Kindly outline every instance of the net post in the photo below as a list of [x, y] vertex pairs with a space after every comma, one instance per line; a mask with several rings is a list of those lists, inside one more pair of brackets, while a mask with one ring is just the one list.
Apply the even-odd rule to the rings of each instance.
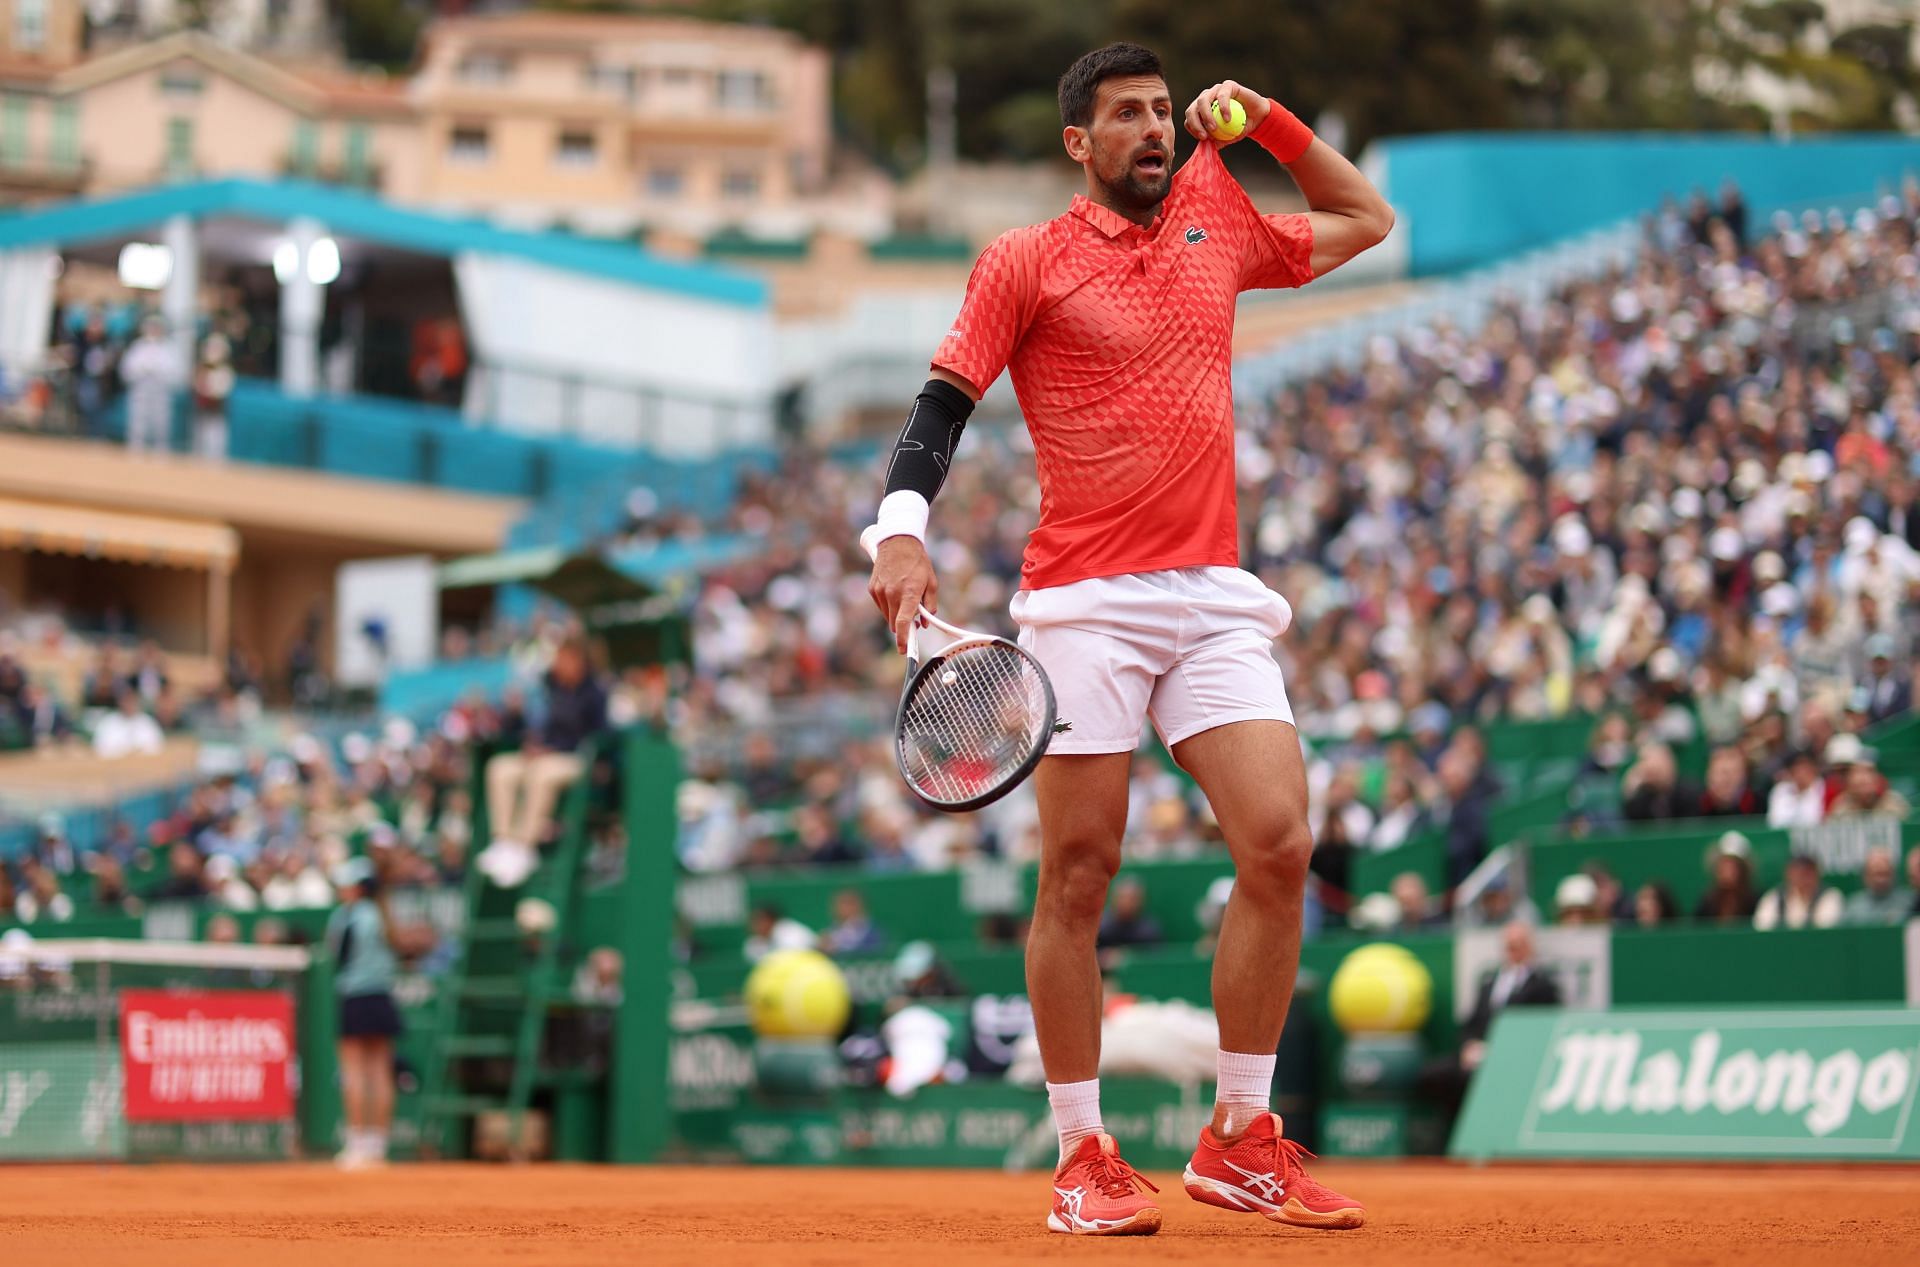
[[627, 836], [621, 940], [624, 992], [615, 1023], [615, 1057], [611, 1071], [609, 1160], [622, 1163], [650, 1162], [664, 1150], [669, 1127], [668, 1076], [673, 959], [671, 951], [675, 902], [675, 799], [679, 778], [678, 754], [667, 736], [649, 728], [639, 726], [624, 736], [622, 806]]
[[333, 995], [334, 963], [323, 942], [314, 947], [306, 971], [301, 974], [296, 1040], [301, 1072], [299, 1099], [296, 1109], [302, 1151], [310, 1155], [332, 1153], [337, 1138], [341, 1111], [338, 1062], [337, 1011]]

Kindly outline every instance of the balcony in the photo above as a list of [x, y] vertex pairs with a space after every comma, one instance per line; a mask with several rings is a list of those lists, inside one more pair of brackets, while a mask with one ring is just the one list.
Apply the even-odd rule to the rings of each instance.
[[348, 164], [340, 162], [320, 162], [302, 159], [290, 153], [282, 155], [278, 164], [278, 173], [284, 177], [377, 192], [382, 186], [383, 168], [377, 163]]
[[9, 194], [71, 194], [79, 192], [87, 185], [93, 166], [90, 160], [76, 156], [55, 156], [45, 153], [23, 152], [0, 147], [0, 189]]

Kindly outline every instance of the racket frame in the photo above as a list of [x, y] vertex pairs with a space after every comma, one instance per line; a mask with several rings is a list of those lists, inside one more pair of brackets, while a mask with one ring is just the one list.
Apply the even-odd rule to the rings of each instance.
[[[1028, 778], [1049, 749], [1057, 720], [1057, 703], [1050, 677], [1028, 651], [1005, 637], [954, 626], [920, 606], [909, 628], [906, 652], [906, 672], [892, 730], [892, 745], [897, 770], [911, 793], [925, 806], [941, 812], [960, 813], [975, 811], [996, 802]], [[907, 768], [903, 747], [906, 706], [920, 680], [938, 668], [955, 648], [975, 644], [1005, 644], [1021, 654], [1036, 671], [1045, 699], [1045, 718], [1038, 743], [1018, 767], [982, 794], [959, 803], [931, 799], [922, 792]], [[922, 653], [921, 629], [932, 626], [948, 637], [944, 645], [929, 658]]]

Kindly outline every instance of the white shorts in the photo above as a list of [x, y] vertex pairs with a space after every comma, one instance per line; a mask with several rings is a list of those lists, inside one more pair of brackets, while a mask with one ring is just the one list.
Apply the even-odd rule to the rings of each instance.
[[1286, 600], [1239, 567], [1207, 566], [1102, 577], [1017, 593], [1009, 610], [1020, 631], [1018, 640], [1043, 666], [1055, 689], [1058, 719], [1072, 727], [1056, 734], [1048, 752], [1068, 755], [1129, 752], [1140, 746], [1149, 717], [1168, 747], [1208, 729], [1244, 720], [1295, 720], [1270, 644], [1290, 626], [1292, 611]]

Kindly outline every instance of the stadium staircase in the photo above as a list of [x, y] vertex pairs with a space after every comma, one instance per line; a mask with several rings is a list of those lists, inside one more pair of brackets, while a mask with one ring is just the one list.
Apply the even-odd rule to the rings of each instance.
[[[555, 843], [542, 851], [539, 866], [523, 886], [505, 890], [491, 882], [478, 865], [469, 865], [464, 880], [465, 931], [438, 988], [436, 1036], [421, 1076], [419, 1138], [423, 1156], [471, 1155], [473, 1134], [456, 1128], [487, 1113], [504, 1112], [508, 1126], [508, 1153], [518, 1159], [529, 1145], [525, 1125], [537, 1090], [581, 1073], [545, 1070], [541, 1058], [551, 1004], [566, 997], [561, 954], [576, 909], [591, 823], [596, 746], [583, 748], [583, 773], [564, 794]], [[474, 766], [474, 842], [490, 840], [483, 775], [486, 755], [477, 753]]]

